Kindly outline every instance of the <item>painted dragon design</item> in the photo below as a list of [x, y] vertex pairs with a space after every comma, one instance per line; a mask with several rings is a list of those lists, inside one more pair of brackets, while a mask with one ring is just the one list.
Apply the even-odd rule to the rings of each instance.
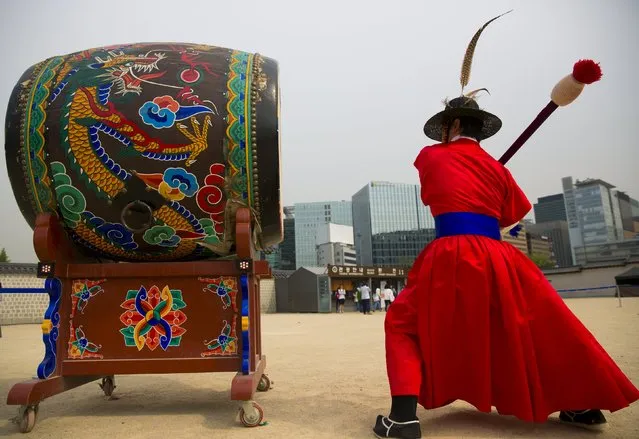
[[[195, 162], [199, 154], [206, 150], [208, 146], [207, 138], [208, 128], [212, 125], [210, 114], [205, 116], [202, 129], [194, 114], [201, 113], [213, 113], [213, 110], [201, 105], [183, 107], [178, 104], [177, 120], [190, 119], [193, 132], [189, 132], [188, 127], [180, 122], [176, 124], [177, 130], [185, 136], [185, 143], [168, 144], [147, 134], [140, 126], [122, 114], [109, 99], [113, 88], [117, 88], [115, 94], [125, 96], [130, 93], [139, 95], [142, 90], [142, 84], [164, 75], [164, 72], [156, 72], [159, 68], [158, 63], [166, 57], [163, 53], [158, 53], [136, 56], [127, 55], [111, 51], [106, 59], [95, 57], [98, 62], [87, 64], [87, 69], [101, 69], [106, 72], [97, 76], [91, 71], [89, 78], [94, 81], [101, 80], [105, 82], [91, 85], [82, 80], [82, 68], [63, 67], [58, 77], [65, 78], [54, 88], [53, 101], [72, 79], [78, 86], [68, 96], [68, 124], [64, 128], [68, 151], [73, 155], [81, 169], [96, 169], [95, 173], [90, 176], [90, 180], [97, 188], [112, 197], [124, 188], [123, 182], [130, 174], [115, 172], [104, 165], [111, 159], [102, 151], [99, 133], [109, 135], [121, 143], [123, 147], [148, 158], [166, 161], [184, 161], [187, 168]], [[170, 113], [172, 107], [158, 110], [158, 120], [162, 117], [159, 112]], [[186, 93], [182, 88], [180, 97]]]
[[[200, 242], [208, 248], [219, 244], [223, 227], [223, 210], [209, 209], [210, 218], [200, 221], [177, 202], [186, 195], [193, 197], [200, 186], [194, 176], [181, 168], [168, 168], [182, 171], [180, 175], [175, 174], [167, 184], [165, 174], [139, 174], [125, 169], [117, 163], [118, 157], [137, 156], [156, 161], [182, 163], [188, 169], [209, 146], [208, 134], [218, 110], [214, 103], [200, 98], [187, 83], [199, 80], [202, 71], [217, 76], [209, 64], [198, 60], [198, 52], [192, 47], [186, 49], [170, 47], [169, 51], [179, 51], [180, 59], [189, 67], [181, 72], [183, 86], [158, 82], [166, 75], [161, 63], [167, 59], [165, 51], [151, 51], [144, 54], [132, 55], [116, 48], [107, 48], [106, 55], [95, 56], [93, 51], [80, 52], [68, 58], [60, 66], [51, 85], [50, 103], [65, 95], [63, 120], [67, 122], [61, 126], [60, 138], [70, 165], [86, 186], [94, 190], [102, 198], [111, 199], [126, 191], [126, 181], [132, 178], [140, 178], [152, 189], [156, 190], [171, 202], [154, 212], [156, 234], [143, 237], [146, 242], [158, 246], [158, 251], [150, 255], [154, 260], [179, 258], [204, 250], [195, 243]], [[106, 239], [99, 229], [104, 226], [104, 220], [94, 218], [90, 212], [82, 212], [80, 221], [72, 225], [74, 232], [85, 245], [128, 259], [145, 259], [144, 255], [134, 251], [137, 247], [131, 236], [125, 243]], [[145, 85], [166, 89], [168, 93], [141, 104], [138, 113], [141, 121], [134, 120], [118, 110], [118, 103], [129, 103], [131, 98], [140, 97]], [[173, 130], [182, 136], [183, 141], [170, 142], [153, 136], [144, 125], [157, 130]], [[110, 144], [120, 145], [120, 151], [112, 146], [107, 150], [103, 144], [106, 135], [111, 139]], [[118, 237], [129, 232], [118, 230]]]

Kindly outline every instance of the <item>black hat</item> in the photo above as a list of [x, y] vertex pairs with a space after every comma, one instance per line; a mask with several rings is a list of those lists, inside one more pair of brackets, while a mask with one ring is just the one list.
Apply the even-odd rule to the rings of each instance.
[[502, 125], [502, 121], [496, 116], [486, 111], [480, 109], [476, 101], [470, 97], [462, 96], [448, 101], [444, 110], [431, 117], [426, 123], [424, 127], [424, 133], [430, 138], [437, 141], [442, 141], [442, 127], [457, 118], [462, 117], [470, 117], [482, 122], [482, 127], [480, 137], [478, 140], [482, 140], [491, 137], [499, 131]]
[[502, 123], [498, 117], [486, 111], [480, 109], [474, 97], [478, 92], [485, 89], [479, 89], [463, 95], [464, 88], [469, 82], [473, 56], [479, 37], [484, 29], [493, 21], [511, 11], [505, 13], [493, 18], [487, 22], [476, 32], [467, 48], [462, 66], [460, 81], [462, 90], [462, 95], [449, 101], [445, 101], [445, 109], [431, 117], [426, 123], [424, 127], [424, 133], [433, 140], [447, 142], [441, 130], [456, 118], [463, 117], [468, 117], [476, 119], [482, 123], [482, 127], [479, 141], [492, 136], [500, 130]]

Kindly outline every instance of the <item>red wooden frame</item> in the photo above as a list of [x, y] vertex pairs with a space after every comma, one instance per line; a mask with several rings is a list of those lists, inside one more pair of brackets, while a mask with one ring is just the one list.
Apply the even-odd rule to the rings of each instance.
[[[49, 214], [39, 214], [34, 231], [34, 244], [37, 256], [41, 262], [54, 264], [54, 276], [62, 282], [62, 293], [59, 310], [60, 321], [58, 329], [55, 369], [48, 378], [27, 381], [13, 385], [7, 397], [7, 405], [34, 406], [44, 399], [101, 378], [122, 374], [154, 374], [238, 371], [231, 384], [231, 400], [248, 401], [252, 400], [266, 366], [266, 357], [262, 354], [259, 279], [272, 276], [267, 262], [253, 260], [255, 252], [253, 245], [250, 210], [241, 207], [236, 214], [236, 259], [213, 261], [138, 263], [88, 263], [77, 253], [56, 216]], [[180, 345], [163, 352], [161, 358], [154, 358], [148, 351], [145, 358], [131, 358], [131, 352], [136, 352], [136, 348], [127, 350], [123, 358], [91, 359], [70, 359], [67, 354], [70, 331], [71, 291], [72, 281], [79, 279], [106, 279], [121, 283], [130, 280], [140, 284], [145, 278], [159, 284], [170, 283], [179, 286], [181, 282], [194, 282], [200, 277], [227, 276], [239, 278], [242, 273], [236, 260], [252, 259], [251, 267], [247, 273], [249, 286], [249, 374], [242, 374], [242, 337], [237, 338], [238, 347], [236, 355], [198, 358], [184, 354]], [[194, 307], [188, 311], [196, 318], [207, 311]], [[242, 316], [236, 320], [236, 334], [242, 334]], [[95, 326], [94, 333], [114, 329]], [[43, 331], [48, 324], [44, 322]]]

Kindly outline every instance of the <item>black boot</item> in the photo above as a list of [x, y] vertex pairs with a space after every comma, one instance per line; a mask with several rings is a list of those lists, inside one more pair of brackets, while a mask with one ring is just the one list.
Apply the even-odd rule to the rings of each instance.
[[384, 438], [416, 439], [421, 438], [421, 430], [419, 422], [416, 416], [417, 400], [417, 396], [409, 395], [393, 396], [392, 401], [391, 414], [387, 417], [380, 415], [377, 417], [376, 424], [373, 430], [377, 437]]
[[396, 422], [387, 417], [378, 414], [376, 424], [373, 430], [377, 438], [388, 438], [411, 439], [420, 439], [422, 436], [419, 420], [416, 420], [404, 422]]
[[594, 410], [566, 411], [561, 411], [559, 417], [560, 421], [567, 424], [598, 431], [603, 429], [607, 424], [606, 419], [601, 411], [593, 409]]

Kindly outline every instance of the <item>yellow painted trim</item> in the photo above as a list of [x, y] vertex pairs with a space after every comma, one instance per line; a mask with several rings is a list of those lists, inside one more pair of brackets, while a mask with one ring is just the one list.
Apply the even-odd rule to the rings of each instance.
[[50, 319], [44, 319], [41, 325], [41, 327], [43, 334], [49, 334], [53, 328], [53, 325]]

